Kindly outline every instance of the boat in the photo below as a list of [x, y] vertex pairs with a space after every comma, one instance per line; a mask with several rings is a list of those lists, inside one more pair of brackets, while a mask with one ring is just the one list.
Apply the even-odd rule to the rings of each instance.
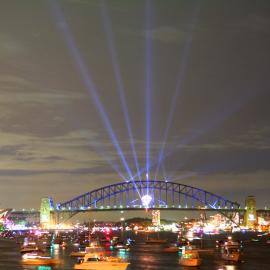
[[223, 248], [224, 242], [223, 240], [222, 240], [216, 240], [216, 247], [217, 249], [221, 249], [222, 246]]
[[47, 239], [43, 239], [45, 240], [41, 240], [37, 243], [38, 245], [39, 246], [43, 249], [49, 249], [51, 246], [51, 244], [49, 240]]
[[25, 242], [22, 246], [20, 250], [21, 253], [23, 254], [28, 253], [35, 252], [39, 251], [39, 249], [36, 243], [34, 242]]
[[128, 243], [124, 244], [124, 242], [117, 242], [114, 246], [115, 249], [121, 251], [129, 251], [130, 249], [130, 245]]
[[74, 251], [70, 253], [70, 256], [73, 257], [84, 257], [86, 255], [86, 251]]
[[191, 266], [193, 267], [200, 266], [202, 262], [202, 260], [199, 256], [198, 249], [195, 247], [190, 245], [182, 248], [182, 255], [180, 259], [179, 260], [180, 265], [185, 266]]
[[128, 262], [125, 262], [123, 258], [112, 257], [102, 256], [97, 256], [96, 254], [92, 253], [87, 253], [81, 261], [81, 262], [74, 265], [74, 269], [96, 270], [126, 270], [126, 269], [129, 264]]
[[221, 258], [227, 261], [238, 262], [240, 259], [241, 251], [241, 247], [239, 242], [232, 241], [231, 237], [229, 237], [227, 242], [226, 240], [223, 245], [221, 247]]
[[90, 246], [86, 247], [84, 251], [77, 251], [71, 252], [70, 256], [73, 257], [83, 257], [87, 254], [91, 253], [94, 254], [98, 256], [104, 256], [106, 253], [105, 249], [101, 246], [96, 244], [97, 243], [92, 243]]
[[252, 237], [251, 242], [257, 242], [261, 240], [257, 238], [253, 238]]
[[157, 238], [148, 237], [150, 236], [147, 234], [147, 238], [145, 242], [145, 244], [166, 244], [168, 243], [167, 239], [160, 239], [159, 234], [159, 233], [158, 231]]
[[115, 245], [116, 243], [120, 241], [120, 238], [116, 236], [114, 236], [110, 241], [111, 245]]
[[37, 253], [27, 253], [22, 256], [22, 264], [29, 265], [40, 265], [45, 266], [43, 265], [48, 265], [52, 266], [53, 265], [57, 265], [61, 263], [61, 261], [57, 259], [55, 259], [49, 256], [42, 256]]
[[178, 248], [177, 244], [172, 244], [168, 246], [167, 246], [161, 250], [164, 252], [173, 252], [171, 253], [175, 252], [179, 252], [179, 246]]
[[179, 247], [185, 246], [190, 244], [189, 240], [186, 238], [182, 237], [178, 237], [177, 244], [178, 248]]

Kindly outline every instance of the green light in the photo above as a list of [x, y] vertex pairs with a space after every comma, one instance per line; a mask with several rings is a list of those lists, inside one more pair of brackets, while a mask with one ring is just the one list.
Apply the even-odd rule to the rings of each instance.
[[41, 270], [51, 270], [53, 269], [49, 266], [38, 266], [38, 268], [36, 269]]

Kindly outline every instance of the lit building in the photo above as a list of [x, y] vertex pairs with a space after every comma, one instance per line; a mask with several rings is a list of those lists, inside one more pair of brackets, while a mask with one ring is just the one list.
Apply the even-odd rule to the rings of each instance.
[[15, 210], [11, 212], [9, 216], [9, 220], [12, 224], [16, 225], [20, 225], [28, 227], [37, 226], [40, 224], [40, 215], [39, 211], [32, 210], [26, 211], [28, 210], [19, 211], [15, 211]]
[[152, 213], [152, 224], [155, 226], [160, 226], [160, 210], [153, 210]]

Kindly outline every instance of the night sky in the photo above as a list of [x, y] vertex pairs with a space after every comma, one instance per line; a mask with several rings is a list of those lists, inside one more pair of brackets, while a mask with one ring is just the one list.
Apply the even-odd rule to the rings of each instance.
[[[181, 183], [195, 186], [226, 197], [243, 205], [245, 196], [256, 195], [258, 207], [269, 206], [270, 168], [270, 0], [214, 0], [210, 1], [176, 0], [129, 1], [125, 0], [104, 1], [96, 0], [2, 0], [0, 13], [0, 208], [38, 208], [42, 197], [50, 195], [57, 202], [63, 202], [98, 187], [124, 181], [116, 171], [125, 177], [129, 177], [108, 130], [108, 122], [111, 127], [132, 173], [136, 175], [136, 164], [133, 158], [126, 121], [129, 120], [140, 168], [146, 167], [146, 134], [149, 130], [149, 162], [152, 167], [149, 178], [167, 179]], [[156, 162], [164, 145], [164, 156], [157, 172]]]

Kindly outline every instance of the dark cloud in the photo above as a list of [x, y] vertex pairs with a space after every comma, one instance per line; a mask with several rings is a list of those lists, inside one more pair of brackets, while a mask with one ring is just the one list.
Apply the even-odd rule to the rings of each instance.
[[26, 146], [21, 144], [19, 145], [4, 145], [0, 147], [0, 155], [16, 155], [18, 152], [19, 151], [25, 147]]
[[[68, 169], [56, 170], [41, 170], [43, 169], [37, 170], [11, 169], [1, 169], [0, 172], [0, 176], [31, 176], [35, 175], [60, 174], [64, 174], [79, 175], [77, 176], [83, 175], [100, 174], [105, 175], [110, 173], [113, 171], [106, 165], [99, 165], [101, 166], [96, 166], [88, 168]], [[57, 160], [59, 159], [53, 159], [53, 161]]]

